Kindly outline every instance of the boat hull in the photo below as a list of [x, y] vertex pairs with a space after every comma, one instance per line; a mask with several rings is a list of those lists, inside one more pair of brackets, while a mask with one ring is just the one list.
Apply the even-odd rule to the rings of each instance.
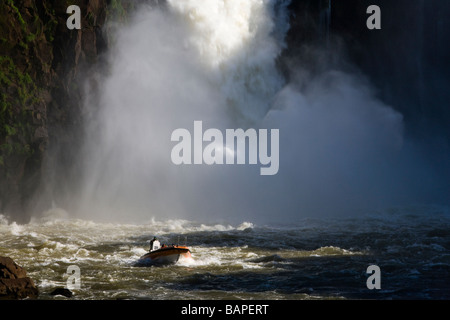
[[143, 262], [149, 262], [153, 264], [173, 264], [177, 262], [181, 258], [190, 258], [191, 254], [189, 248], [182, 246], [168, 246], [170, 247], [165, 247], [149, 252], [141, 257], [140, 260]]

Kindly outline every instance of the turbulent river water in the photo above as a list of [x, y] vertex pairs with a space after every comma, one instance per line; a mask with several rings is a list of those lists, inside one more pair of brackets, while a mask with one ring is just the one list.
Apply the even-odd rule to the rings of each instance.
[[[392, 209], [358, 218], [324, 219], [305, 219], [296, 225], [262, 225], [245, 221], [238, 225], [210, 224], [185, 220], [149, 221], [142, 224], [105, 223], [69, 218], [63, 211], [53, 210], [43, 217], [24, 225], [9, 222], [3, 216], [0, 225], [0, 255], [9, 256], [26, 269], [40, 290], [39, 299], [66, 299], [49, 294], [57, 287], [67, 287], [68, 266], [77, 265], [80, 271], [80, 289], [73, 289], [73, 299], [88, 300], [135, 299], [178, 300], [254, 299], [271, 300], [316, 299], [450, 299], [450, 213], [444, 208], [414, 207]], [[138, 260], [148, 249], [150, 239], [156, 235], [165, 243], [187, 243], [192, 252], [192, 260], [180, 260], [176, 265], [164, 266], [141, 265]], [[366, 283], [369, 276], [367, 269], [372, 264], [380, 267], [381, 289], [369, 290]]]

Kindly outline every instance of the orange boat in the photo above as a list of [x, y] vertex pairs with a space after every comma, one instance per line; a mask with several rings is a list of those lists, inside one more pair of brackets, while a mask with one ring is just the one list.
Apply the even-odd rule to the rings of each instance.
[[175, 263], [181, 258], [179, 257], [190, 258], [191, 256], [190, 250], [187, 246], [173, 245], [169, 246], [163, 245], [161, 247], [159, 242], [155, 237], [150, 243], [150, 251], [141, 257], [140, 260], [145, 262], [148, 261], [152, 263], [163, 264], [170, 264]]

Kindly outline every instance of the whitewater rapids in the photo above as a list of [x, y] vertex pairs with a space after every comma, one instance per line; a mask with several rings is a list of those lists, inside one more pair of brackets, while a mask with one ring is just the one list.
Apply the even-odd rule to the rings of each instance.
[[[41, 292], [39, 299], [66, 299], [60, 296], [51, 296], [50, 292], [57, 287], [67, 287], [67, 268], [72, 265], [80, 267], [80, 290], [74, 290], [73, 299], [87, 300], [134, 299], [321, 299], [446, 299], [450, 298], [450, 217], [447, 211], [437, 208], [399, 208], [363, 217], [336, 220], [306, 219], [297, 225], [266, 226], [245, 222], [235, 226], [226, 223], [208, 224], [185, 220], [151, 220], [140, 225], [97, 222], [70, 218], [62, 211], [55, 210], [25, 225], [11, 223], [4, 217], [0, 216], [0, 255], [10, 257], [27, 270]], [[192, 259], [180, 261], [171, 267], [141, 266], [136, 262], [148, 249], [150, 239], [156, 235], [166, 244], [187, 242], [192, 252]], [[381, 268], [382, 290], [371, 291], [366, 286], [366, 268], [374, 263]]]

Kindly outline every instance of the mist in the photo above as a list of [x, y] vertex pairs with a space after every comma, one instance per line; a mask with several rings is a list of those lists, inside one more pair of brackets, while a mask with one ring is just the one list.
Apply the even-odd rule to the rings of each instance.
[[[306, 217], [352, 216], [394, 205], [411, 204], [422, 201], [433, 201], [439, 187], [439, 178], [412, 141], [405, 138], [403, 116], [376, 97], [376, 90], [364, 75], [351, 72], [335, 63], [314, 72], [299, 62], [288, 63], [289, 78], [278, 69], [277, 63], [286, 47], [284, 38], [289, 27], [287, 9], [288, 2], [235, 0], [225, 2], [189, 0], [180, 2], [169, 0], [164, 7], [140, 6], [127, 25], [118, 27], [108, 58], [107, 70], [100, 80], [98, 92], [87, 92], [86, 109], [93, 111], [86, 120], [86, 139], [81, 160], [80, 186], [73, 195], [69, 211], [78, 217], [130, 222], [175, 218], [211, 221], [241, 222], [246, 221], [290, 223]], [[280, 129], [280, 166], [275, 176], [259, 176], [259, 165], [174, 165], [170, 158], [172, 148], [171, 133], [178, 128], [192, 129], [195, 120], [202, 120], [205, 127], [218, 129], [251, 128]], [[316, 59], [321, 59], [326, 52], [318, 48]]]

